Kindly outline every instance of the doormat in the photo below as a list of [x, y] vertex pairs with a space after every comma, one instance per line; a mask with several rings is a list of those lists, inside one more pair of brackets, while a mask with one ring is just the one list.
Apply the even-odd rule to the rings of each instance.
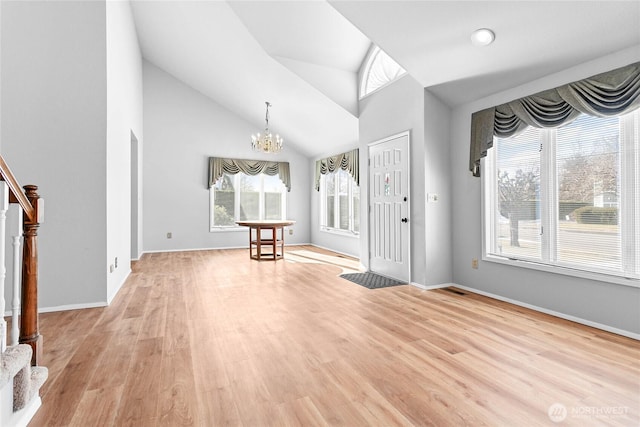
[[341, 274], [339, 277], [350, 281], [365, 287], [369, 289], [375, 289], [388, 287], [402, 285], [407, 284], [396, 279], [389, 278], [370, 272], [365, 272], [363, 273], [355, 273]]

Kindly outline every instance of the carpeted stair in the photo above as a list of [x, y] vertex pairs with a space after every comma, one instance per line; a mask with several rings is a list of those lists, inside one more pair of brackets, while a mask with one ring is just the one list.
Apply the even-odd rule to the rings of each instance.
[[[23, 409], [32, 400], [46, 380], [48, 376], [48, 371], [46, 367], [35, 366], [31, 366], [32, 349], [29, 345], [23, 344], [9, 347], [1, 354], [0, 365], [0, 391], [7, 387], [9, 381], [13, 381], [13, 413], [17, 412]], [[0, 412], [0, 415], [3, 419], [9, 415]]]

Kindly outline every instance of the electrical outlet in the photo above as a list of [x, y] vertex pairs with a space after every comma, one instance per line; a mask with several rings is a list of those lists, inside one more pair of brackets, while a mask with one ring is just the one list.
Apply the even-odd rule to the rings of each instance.
[[167, 232], [167, 239], [171, 239], [172, 237], [172, 232]]
[[439, 199], [439, 197], [437, 193], [429, 193], [428, 192], [427, 197], [428, 202], [436, 203]]
[[118, 268], [118, 259], [119, 258], [115, 257], [114, 264], [115, 268]]
[[289, 235], [293, 235], [293, 229], [289, 229]]
[[474, 258], [473, 258], [471, 262], [471, 265], [473, 269], [478, 269], [478, 259]]

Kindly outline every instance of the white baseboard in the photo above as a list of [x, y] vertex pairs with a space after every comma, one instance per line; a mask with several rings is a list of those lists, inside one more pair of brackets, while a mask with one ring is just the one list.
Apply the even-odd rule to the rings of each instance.
[[65, 311], [81, 309], [94, 308], [105, 307], [109, 304], [105, 301], [103, 302], [85, 303], [79, 304], [59, 305], [61, 306], [43, 307], [38, 309], [39, 314], [40, 313], [54, 312], [61, 311]]
[[473, 288], [452, 283], [452, 284], [446, 286], [453, 286], [469, 292], [478, 294], [509, 303], [536, 311], [551, 315], [560, 318], [578, 323], [598, 329], [610, 332], [637, 340], [640, 340], [640, 334], [624, 330], [606, 325], [563, 313], [508, 298]]
[[[220, 250], [243, 249], [247, 249], [247, 251], [249, 246], [243, 245], [241, 246], [215, 247], [199, 248], [174, 249], [154, 250], [147, 250], [143, 252], [140, 258], [145, 254], [161, 253], [178, 252], [203, 251]], [[291, 243], [289, 244], [285, 243], [285, 247], [298, 246], [314, 246], [309, 243]]]
[[[85, 309], [105, 307], [109, 306], [113, 299], [124, 284], [126, 280], [126, 278], [118, 288], [118, 289], [109, 300], [110, 301], [75, 304], [61, 305], [57, 306], [41, 307], [38, 308], [38, 313], [44, 313]], [[4, 314], [5, 317], [9, 317], [12, 316], [12, 311], [6, 311]]]
[[[250, 249], [245, 244], [241, 246], [218, 247], [198, 248], [172, 249], [156, 250], [147, 250], [143, 251], [142, 255], [147, 254], [160, 253], [179, 252], [202, 251], [220, 250], [241, 249]], [[311, 245], [310, 243], [292, 243], [290, 244], [285, 244], [285, 247]]]
[[455, 284], [451, 283], [440, 284], [434, 285], [424, 285], [417, 283], [413, 282], [409, 282], [410, 285], [426, 291], [431, 290], [443, 288], [451, 286], [456, 286]]
[[[62, 305], [58, 306], [44, 307], [38, 307], [38, 313], [45, 313], [62, 311], [66, 311], [82, 309], [96, 308], [105, 307], [109, 305], [106, 301], [104, 302], [97, 302], [77, 304]], [[4, 315], [6, 317], [12, 317], [12, 311], [6, 311]]]
[[233, 249], [238, 249], [249, 248], [245, 246], [233, 246], [231, 247], [226, 247], [204, 248], [196, 248], [174, 249], [150, 250], [145, 250], [142, 255], [146, 254], [163, 253], [185, 252], [196, 251], [224, 250]]
[[107, 296], [107, 305], [110, 305], [113, 300], [126, 281], [129, 277], [132, 271], [133, 270], [129, 269], [126, 275], [119, 285], [117, 287], [114, 292]]
[[339, 251], [329, 248], [314, 244], [304, 244], [311, 246], [316, 247], [320, 249], [326, 250], [340, 254], [346, 256], [357, 259], [359, 259], [359, 256]]

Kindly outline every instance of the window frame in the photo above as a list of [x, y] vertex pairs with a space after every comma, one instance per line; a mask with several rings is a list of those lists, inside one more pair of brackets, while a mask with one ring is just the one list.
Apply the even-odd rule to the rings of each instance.
[[[630, 218], [621, 222], [621, 260], [623, 272], [617, 274], [609, 270], [588, 267], [558, 261], [556, 254], [556, 240], [558, 202], [556, 169], [557, 163], [555, 129], [542, 129], [541, 141], [542, 145], [540, 164], [541, 163], [540, 192], [546, 196], [541, 198], [541, 226], [544, 231], [541, 236], [541, 256], [539, 260], [525, 257], [516, 258], [511, 255], [498, 255], [496, 248], [496, 227], [498, 184], [495, 178], [497, 149], [489, 149], [486, 158], [481, 159], [482, 180], [481, 184], [482, 248], [482, 260], [486, 261], [588, 279], [634, 287], [640, 287], [640, 277], [626, 277], [634, 274], [640, 276], [640, 243], [634, 237], [640, 222], [640, 200], [634, 197], [634, 191], [640, 188], [640, 145], [638, 133], [640, 129], [640, 110], [620, 116], [620, 141], [619, 152], [621, 156], [620, 171], [620, 181], [628, 184], [621, 187], [621, 196], [620, 217]], [[623, 151], [629, 149], [630, 144], [633, 148], [633, 155], [622, 156]], [[633, 174], [636, 170], [633, 183], [629, 178], [628, 174]]]
[[[351, 175], [342, 169], [339, 169], [335, 171], [327, 174], [322, 174], [320, 178], [320, 230], [325, 232], [353, 237], [360, 237], [360, 231], [354, 231], [355, 225], [355, 215], [354, 217], [355, 204], [353, 199], [354, 187], [359, 187]], [[339, 224], [340, 214], [339, 180], [340, 174], [348, 178], [348, 183], [347, 196], [349, 203], [349, 228], [346, 230], [339, 227], [331, 227], [327, 226], [327, 204], [326, 181], [330, 176], [334, 181], [334, 187], [335, 191], [334, 200], [334, 225]], [[360, 194], [358, 197], [358, 205], [360, 202]]]
[[[372, 45], [364, 60], [358, 88], [359, 100], [361, 100], [375, 93], [384, 88], [408, 74], [408, 72], [380, 48], [376, 45]], [[389, 80], [375, 89], [368, 92], [366, 92], [366, 87], [367, 89], [370, 74], [373, 66], [380, 53], [383, 53], [395, 62], [401, 71], [395, 78]]]
[[[214, 218], [215, 196], [215, 184], [209, 188], [209, 218], [209, 232], [232, 231], [241, 231], [245, 228], [236, 224], [230, 225], [214, 225]], [[258, 207], [260, 220], [264, 220], [265, 210], [264, 201], [265, 203], [264, 183], [266, 174], [262, 173], [257, 175], [252, 175], [260, 177], [260, 186]], [[288, 215], [288, 208], [287, 197], [288, 193], [286, 187], [282, 183], [282, 198], [281, 202], [282, 216], [282, 220], [286, 219]], [[234, 191], [234, 222], [242, 220], [239, 218], [240, 212], [239, 205], [240, 203], [241, 191]], [[249, 177], [253, 176], [240, 172], [236, 174], [227, 174], [226, 171], [220, 179], [224, 179], [225, 174], [233, 180], [234, 189], [239, 187], [239, 182], [242, 175]], [[279, 175], [277, 175], [279, 180]]]

